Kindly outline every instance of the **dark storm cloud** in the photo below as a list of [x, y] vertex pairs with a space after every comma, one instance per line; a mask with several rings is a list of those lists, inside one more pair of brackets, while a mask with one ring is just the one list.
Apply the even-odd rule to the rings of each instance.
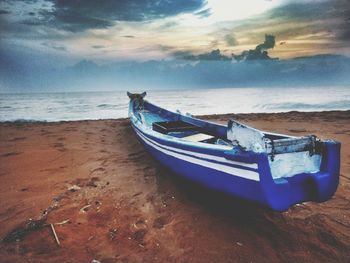
[[[206, 4], [206, 0], [162, 0], [158, 1], [150, 0], [101, 0], [99, 1], [93, 0], [26, 0], [8, 1], [0, 0], [0, 3], [4, 3], [0, 12], [1, 17], [10, 14], [12, 21], [4, 21], [4, 23], [13, 24], [13, 20], [16, 24], [31, 26], [41, 26], [46, 28], [57, 29], [73, 32], [80, 32], [90, 29], [107, 28], [113, 26], [119, 21], [134, 21], [138, 22], [149, 21], [155, 19], [168, 17], [183, 13], [195, 12], [202, 9]], [[21, 12], [24, 5], [27, 10], [26, 14]], [[8, 27], [6, 28], [15, 28], [14, 26]]]
[[348, 20], [342, 29], [338, 34], [338, 38], [341, 40], [348, 41], [350, 41], [350, 21]]
[[10, 14], [10, 12], [6, 10], [0, 10], [0, 15], [3, 15]]
[[312, 33], [329, 30], [327, 31], [332, 32], [340, 40], [350, 40], [350, 0], [328, 0], [326, 1], [321, 1], [299, 2], [288, 4], [273, 9], [267, 13], [266, 19], [270, 19], [280, 21], [291, 21], [306, 22], [319, 21], [319, 24], [309, 25], [308, 30]]
[[46, 0], [53, 3], [53, 10], [51, 11], [45, 10], [44, 14], [47, 20], [52, 21], [54, 26], [73, 32], [82, 31], [92, 28], [105, 28], [111, 26], [117, 21], [147, 21], [159, 18], [162, 18], [188, 12], [193, 12], [205, 6], [206, 2], [205, 0], [171, 0], [163, 1], [145, 0], [141, 1], [137, 0], [103, 0], [99, 1], [93, 0], [84, 0], [83, 2], [79, 0]]
[[232, 59], [233, 58], [223, 55], [219, 49], [215, 49], [217, 50], [213, 50], [210, 52], [197, 55], [189, 55], [182, 57], [186, 60], [191, 60], [198, 61], [202, 60], [207, 61], [231, 61]]
[[192, 51], [188, 50], [176, 50], [172, 52], [171, 55], [176, 58], [179, 59], [184, 59], [182, 58], [190, 56], [194, 53]]
[[26, 19], [21, 21], [20, 20], [20, 24], [31, 26], [41, 26], [42, 24], [42, 22], [40, 20], [36, 19]]
[[275, 44], [275, 36], [271, 35], [265, 35], [265, 41], [262, 43], [256, 46], [256, 47], [257, 48], [244, 51], [239, 55], [237, 55], [233, 54], [233, 56], [237, 61], [258, 60], [269, 60], [271, 59], [268, 54], [267, 50], [270, 49], [274, 48]]
[[114, 21], [96, 17], [90, 16], [89, 14], [82, 12], [66, 9], [56, 9], [53, 11], [49, 11], [45, 10], [40, 13], [45, 17], [45, 21], [41, 20], [42, 25], [49, 25], [61, 29], [68, 31], [75, 32], [83, 31], [88, 29], [99, 28], [106, 28], [114, 25]]

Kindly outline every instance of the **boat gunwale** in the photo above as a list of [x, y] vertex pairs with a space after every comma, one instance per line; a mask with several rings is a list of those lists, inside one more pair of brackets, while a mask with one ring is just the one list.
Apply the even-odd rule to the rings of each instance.
[[141, 120], [136, 117], [134, 113], [130, 118], [131, 120], [134, 118], [138, 121], [132, 121], [135, 126], [141, 131], [145, 134], [154, 138], [155, 139], [161, 139], [172, 144], [172, 143], [195, 148], [206, 149], [225, 151], [233, 149], [233, 145], [231, 146], [214, 144], [210, 144], [203, 142], [197, 142], [187, 141], [180, 138], [165, 134], [155, 131], [152, 129], [143, 124]]
[[[220, 126], [227, 129], [227, 125], [221, 124], [213, 121], [200, 119], [200, 118], [193, 117], [192, 115], [188, 116], [181, 113], [175, 112], [165, 109], [150, 102], [146, 100], [144, 100], [142, 101], [152, 106], [159, 109], [159, 110], [167, 112], [174, 115], [175, 116], [180, 116], [181, 118], [185, 118], [194, 119], [192, 120], [208, 123], [209, 125], [213, 125]], [[272, 132], [263, 130], [257, 129], [258, 130], [264, 134], [273, 136], [291, 138], [301, 138], [301, 136], [296, 136], [287, 134], [279, 133]], [[232, 118], [228, 118], [234, 120], [236, 120]], [[280, 140], [285, 140], [283, 139], [282, 139]], [[138, 119], [136, 116], [135, 117]]]

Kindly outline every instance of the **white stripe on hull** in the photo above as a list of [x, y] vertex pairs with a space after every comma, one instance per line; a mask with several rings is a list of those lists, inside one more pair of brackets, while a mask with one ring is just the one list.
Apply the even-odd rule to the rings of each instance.
[[[187, 154], [201, 158], [203, 158], [211, 160], [225, 163], [230, 164], [238, 165], [251, 168], [253, 169], [257, 169], [258, 167], [259, 166], [255, 163], [251, 164], [239, 162], [228, 160], [226, 158], [222, 157], [216, 156], [200, 153], [189, 151], [160, 144], [157, 142], [149, 138], [145, 138], [147, 139], [153, 143], [157, 145], [167, 149], [176, 151], [182, 153]], [[141, 133], [136, 130], [136, 131], [139, 135]]]
[[[163, 148], [171, 148], [173, 147], [167, 147], [156, 142], [146, 137], [142, 134], [137, 131], [136, 132], [145, 143], [159, 151], [165, 154], [194, 164], [212, 169], [219, 171], [239, 177], [255, 181], [259, 181], [259, 174], [256, 172], [248, 170], [233, 167], [222, 164], [214, 163], [204, 160], [189, 156], [174, 152], [168, 150]], [[193, 154], [193, 152], [185, 151], [190, 153]], [[174, 148], [173, 149], [179, 150], [180, 149]], [[206, 155], [209, 156], [211, 155]]]

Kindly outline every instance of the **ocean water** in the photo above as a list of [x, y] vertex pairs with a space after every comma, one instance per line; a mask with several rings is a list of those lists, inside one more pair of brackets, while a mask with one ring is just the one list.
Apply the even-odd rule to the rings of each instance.
[[[149, 91], [146, 98], [153, 103], [174, 111], [179, 110], [184, 113], [188, 112], [194, 115], [234, 113], [251, 113], [272, 112], [307, 111], [350, 110], [350, 87], [325, 87], [309, 88], [242, 88], [208, 89], [160, 91]], [[107, 119], [123, 118], [127, 117], [128, 107], [128, 98], [125, 92], [118, 91], [114, 92], [89, 92], [55, 93], [11, 94], [0, 94], [0, 121], [47, 121], [52, 122], [57, 121], [80, 120]]]

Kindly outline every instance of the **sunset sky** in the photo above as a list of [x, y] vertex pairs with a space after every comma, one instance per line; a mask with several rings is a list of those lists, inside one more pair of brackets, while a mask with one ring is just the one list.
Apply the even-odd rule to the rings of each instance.
[[268, 53], [272, 57], [289, 58], [319, 54], [337, 54], [350, 55], [350, 0], [210, 0], [206, 1], [198, 0], [101, 0], [0, 0], [0, 54], [41, 54], [60, 61], [77, 61], [81, 59], [89, 59], [99, 62], [119, 60], [139, 60], [180, 58], [187, 55], [204, 53], [216, 49], [227, 55], [238, 54], [247, 49], [252, 49], [258, 44], [264, 41], [265, 34], [276, 35], [276, 47]]

